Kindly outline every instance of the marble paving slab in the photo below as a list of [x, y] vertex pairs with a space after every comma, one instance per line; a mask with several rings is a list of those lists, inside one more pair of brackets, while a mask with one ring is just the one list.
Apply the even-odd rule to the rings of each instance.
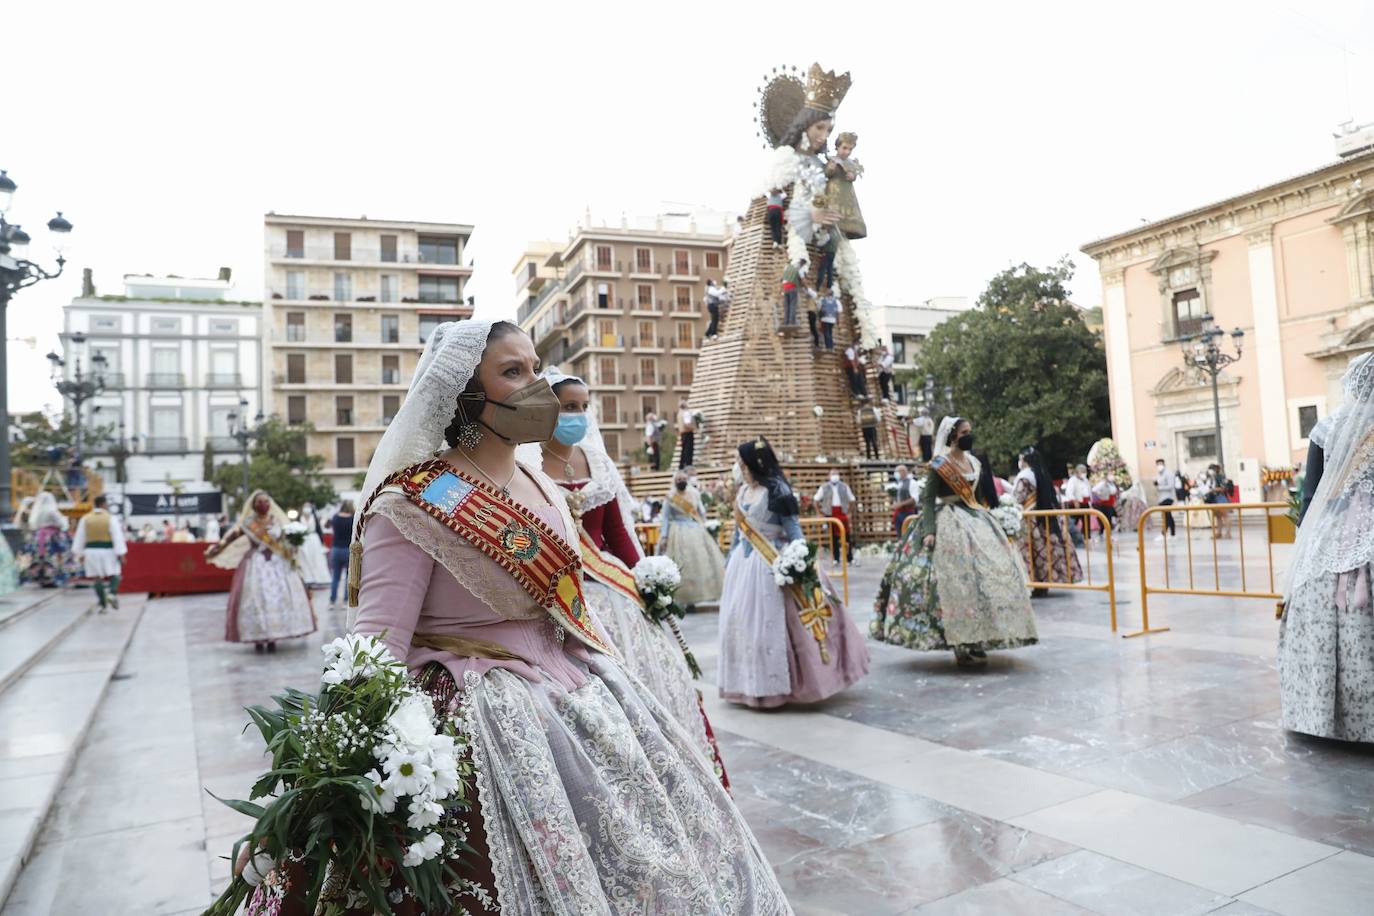
[[1013, 819], [1011, 823], [1232, 898], [1282, 875], [1336, 854], [1339, 849], [1264, 828], [1113, 790], [1103, 791]]

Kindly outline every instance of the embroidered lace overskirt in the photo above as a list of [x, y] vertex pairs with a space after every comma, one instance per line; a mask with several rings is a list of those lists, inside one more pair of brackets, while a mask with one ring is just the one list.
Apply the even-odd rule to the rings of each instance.
[[501, 668], [465, 677], [462, 728], [473, 740], [480, 804], [502, 913], [653, 914], [769, 916], [791, 912], [770, 867], [739, 812], [688, 735], [658, 702], [607, 656], [594, 655], [585, 684], [571, 692], [549, 683], [533, 684]]
[[638, 606], [627, 597], [598, 582], [588, 579], [584, 583], [584, 596], [590, 609], [613, 644], [620, 652], [626, 669], [643, 684], [693, 738], [700, 752], [709, 759], [713, 754], [689, 669], [676, 639], [664, 626], [648, 620]]
[[[1374, 742], [1374, 606], [1357, 607], [1355, 594], [1360, 585], [1358, 576], [1327, 573], [1295, 587], [1281, 625], [1278, 657], [1283, 727], [1305, 734], [1350, 741]], [[1338, 586], [1346, 590], [1343, 609], [1336, 603]]]

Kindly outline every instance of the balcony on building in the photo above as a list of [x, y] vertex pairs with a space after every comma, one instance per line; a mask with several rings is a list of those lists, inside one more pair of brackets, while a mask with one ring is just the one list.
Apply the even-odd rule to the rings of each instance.
[[212, 451], [217, 453], [238, 452], [242, 450], [239, 442], [235, 437], [229, 436], [209, 436], [206, 441]]
[[212, 372], [207, 374], [206, 379], [206, 387], [210, 388], [231, 389], [243, 388], [242, 377], [241, 373], [236, 372], [228, 373], [218, 373]]
[[184, 453], [188, 451], [188, 439], [184, 436], [150, 436], [145, 439], [145, 453], [158, 454]]
[[106, 371], [99, 374], [99, 377], [103, 383], [105, 390], [124, 389], [126, 386], [126, 377], [124, 373], [120, 371]]
[[180, 372], [153, 372], [146, 375], [146, 387], [161, 389], [177, 389], [185, 387], [185, 374]]

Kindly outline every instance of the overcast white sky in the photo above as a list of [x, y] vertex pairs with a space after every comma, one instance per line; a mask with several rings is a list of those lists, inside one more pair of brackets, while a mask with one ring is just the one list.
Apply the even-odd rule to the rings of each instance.
[[67, 276], [22, 292], [10, 305], [9, 336], [38, 340], [8, 344], [11, 410], [57, 403], [42, 355], [57, 344], [61, 307], [79, 291], [81, 267], [93, 267], [100, 292], [117, 293], [126, 271], [209, 276], [226, 264], [250, 298], [260, 298], [265, 211], [473, 222], [479, 316], [506, 315], [515, 309], [510, 269], [527, 238], [563, 238], [588, 205], [597, 213], [651, 212], [663, 199], [741, 211], [756, 183], [761, 148], [751, 119], [761, 74], [777, 65], [820, 63], [854, 74], [837, 125], [860, 133], [861, 198], [871, 236], [858, 244], [870, 297], [881, 304], [978, 293], [989, 275], [1013, 262], [1047, 263], [1070, 253], [1078, 267], [1073, 294], [1085, 306], [1101, 300], [1096, 270], [1076, 248], [1091, 239], [1312, 168], [1333, 159], [1331, 131], [1339, 121], [1374, 121], [1374, 5], [1349, 0], [1117, 3], [646, 3], [300, 2], [142, 3], [9, 0], [4, 13], [5, 113], [0, 121], [0, 164], [20, 186], [9, 216], [32, 231], [31, 255], [46, 255], [46, 220], [60, 207], [76, 225]]

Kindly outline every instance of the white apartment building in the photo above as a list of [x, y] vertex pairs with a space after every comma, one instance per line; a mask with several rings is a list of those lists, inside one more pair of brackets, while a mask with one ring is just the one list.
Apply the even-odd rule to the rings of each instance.
[[894, 396], [899, 414], [904, 415], [909, 409], [914, 393], [909, 385], [901, 381], [902, 373], [915, 369], [915, 358], [923, 342], [940, 323], [972, 308], [968, 297], [944, 296], [929, 299], [917, 304], [883, 306], [878, 311], [876, 322], [882, 340], [889, 346], [894, 358]]
[[307, 451], [325, 458], [324, 473], [340, 494], [353, 491], [387, 425], [398, 411], [430, 331], [442, 322], [470, 318], [473, 310], [464, 290], [472, 272], [465, 251], [474, 227], [463, 224], [268, 214], [265, 218], [265, 316], [268, 364], [271, 375], [267, 412], [294, 424], [311, 423]]
[[203, 479], [203, 461], [207, 442], [217, 463], [238, 459], [238, 443], [230, 437], [230, 415], [245, 410], [252, 417], [263, 405], [262, 343], [262, 303], [234, 300], [227, 268], [215, 279], [125, 275], [123, 295], [97, 295], [88, 281], [82, 295], [64, 308], [62, 376], [73, 380], [78, 366], [88, 378], [96, 355], [104, 356], [104, 390], [83, 406], [81, 421], [89, 428], [111, 426], [117, 441], [88, 450], [90, 466], [103, 476], [107, 490], [118, 489], [111, 456], [121, 440], [128, 452], [126, 492], [164, 492], [168, 480], [183, 482], [188, 493], [210, 489]]

